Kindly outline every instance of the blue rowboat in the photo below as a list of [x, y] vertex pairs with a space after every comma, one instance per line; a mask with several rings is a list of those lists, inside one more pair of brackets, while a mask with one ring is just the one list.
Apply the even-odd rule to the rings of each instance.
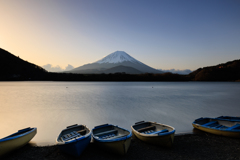
[[218, 118], [220, 117], [214, 118], [205, 117], [203, 118], [199, 118], [195, 120], [192, 124], [194, 128], [210, 133], [218, 135], [226, 136], [231, 137], [240, 138], [240, 121], [228, 120], [227, 121], [226, 117], [224, 118]]
[[59, 149], [66, 153], [77, 157], [81, 155], [81, 154], [90, 142], [91, 140], [91, 131], [85, 125], [81, 125], [75, 124], [76, 125], [68, 126], [66, 129], [62, 130], [58, 137], [57, 136], [56, 142]]
[[147, 143], [148, 143], [164, 147], [170, 147], [173, 145], [175, 130], [175, 128], [171, 126], [155, 122], [147, 121], [148, 122], [142, 121], [136, 123], [132, 126], [131, 126], [133, 134], [139, 139]]
[[95, 144], [99, 145], [99, 147], [103, 148], [108, 151], [121, 155], [122, 155], [126, 154], [130, 146], [132, 134], [131, 131], [128, 130], [111, 124], [103, 124], [105, 125], [96, 126], [96, 127], [92, 129], [92, 134], [93, 140]]
[[4, 138], [0, 139], [0, 157], [8, 153], [25, 145], [35, 136], [37, 132], [37, 128], [31, 128], [30, 127], [20, 130], [17, 132]]

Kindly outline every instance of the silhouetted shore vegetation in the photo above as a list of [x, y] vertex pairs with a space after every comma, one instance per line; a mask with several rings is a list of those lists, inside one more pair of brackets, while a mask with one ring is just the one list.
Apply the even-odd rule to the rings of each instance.
[[236, 60], [232, 61], [214, 66], [208, 67], [200, 68], [193, 72], [188, 75], [189, 76], [191, 80], [196, 81], [240, 81], [240, 60]]
[[182, 75], [168, 73], [160, 74], [137, 74], [135, 75], [122, 73], [106, 74], [80, 74], [62, 73], [48, 73], [44, 78], [46, 79], [45, 80], [64, 81], [187, 81], [186, 76], [182, 76]]

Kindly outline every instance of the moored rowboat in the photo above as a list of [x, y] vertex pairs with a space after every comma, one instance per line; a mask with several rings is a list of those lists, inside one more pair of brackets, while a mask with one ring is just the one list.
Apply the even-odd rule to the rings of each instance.
[[200, 118], [195, 120], [192, 124], [194, 128], [210, 133], [218, 135], [226, 136], [231, 137], [240, 138], [240, 122], [238, 121], [233, 121], [221, 118], [210, 118], [206, 117], [204, 118]]
[[4, 138], [0, 139], [0, 157], [8, 153], [25, 145], [35, 136], [37, 132], [37, 128], [31, 128], [30, 127], [20, 130], [17, 132]]
[[131, 126], [133, 134], [139, 139], [147, 143], [151, 143], [152, 144], [161, 146], [166, 147], [171, 147], [173, 143], [174, 140], [175, 128], [168, 125], [163, 124], [155, 122], [149, 122], [151, 121], [145, 122], [146, 121], [136, 122], [133, 126]]
[[58, 137], [57, 136], [56, 142], [59, 148], [64, 152], [74, 156], [80, 156], [83, 151], [91, 141], [91, 131], [84, 125], [80, 125], [74, 124], [76, 125], [68, 126], [66, 129], [62, 130]]
[[122, 155], [126, 154], [130, 146], [132, 133], [126, 129], [114, 125], [108, 124], [103, 124], [105, 125], [96, 126], [96, 127], [92, 129], [92, 136], [95, 144], [96, 143], [100, 147], [112, 152], [115, 153]]

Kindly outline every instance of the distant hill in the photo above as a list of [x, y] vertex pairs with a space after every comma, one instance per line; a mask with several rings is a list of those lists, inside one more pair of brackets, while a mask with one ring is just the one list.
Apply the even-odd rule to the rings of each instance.
[[200, 68], [193, 72], [188, 75], [191, 80], [196, 81], [240, 81], [240, 60], [236, 60], [232, 61], [214, 66], [204, 67], [205, 68]]
[[20, 58], [12, 54], [7, 51], [0, 48], [0, 80], [20, 80], [39, 79], [37, 80], [41, 79], [42, 76], [48, 72], [42, 68], [36, 65], [23, 60]]

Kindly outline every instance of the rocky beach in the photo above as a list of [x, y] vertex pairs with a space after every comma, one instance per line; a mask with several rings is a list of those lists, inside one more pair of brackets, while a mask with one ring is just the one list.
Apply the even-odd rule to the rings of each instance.
[[172, 148], [168, 149], [148, 144], [141, 141], [135, 137], [132, 137], [132, 142], [127, 154], [123, 156], [119, 156], [108, 152], [99, 148], [92, 143], [85, 150], [80, 157], [73, 157], [64, 153], [60, 151], [56, 145], [40, 147], [38, 146], [27, 145], [1, 158], [1, 160], [65, 160], [74, 160], [78, 159], [95, 160], [110, 160], [115, 159], [119, 160], [148, 159], [154, 160], [152, 159], [177, 160], [175, 159], [182, 160], [180, 159], [187, 160], [185, 159], [198, 160], [208, 159], [215, 160], [240, 160], [240, 139], [218, 136], [202, 132], [203, 133], [191, 134], [176, 135], [174, 139], [174, 144]]

